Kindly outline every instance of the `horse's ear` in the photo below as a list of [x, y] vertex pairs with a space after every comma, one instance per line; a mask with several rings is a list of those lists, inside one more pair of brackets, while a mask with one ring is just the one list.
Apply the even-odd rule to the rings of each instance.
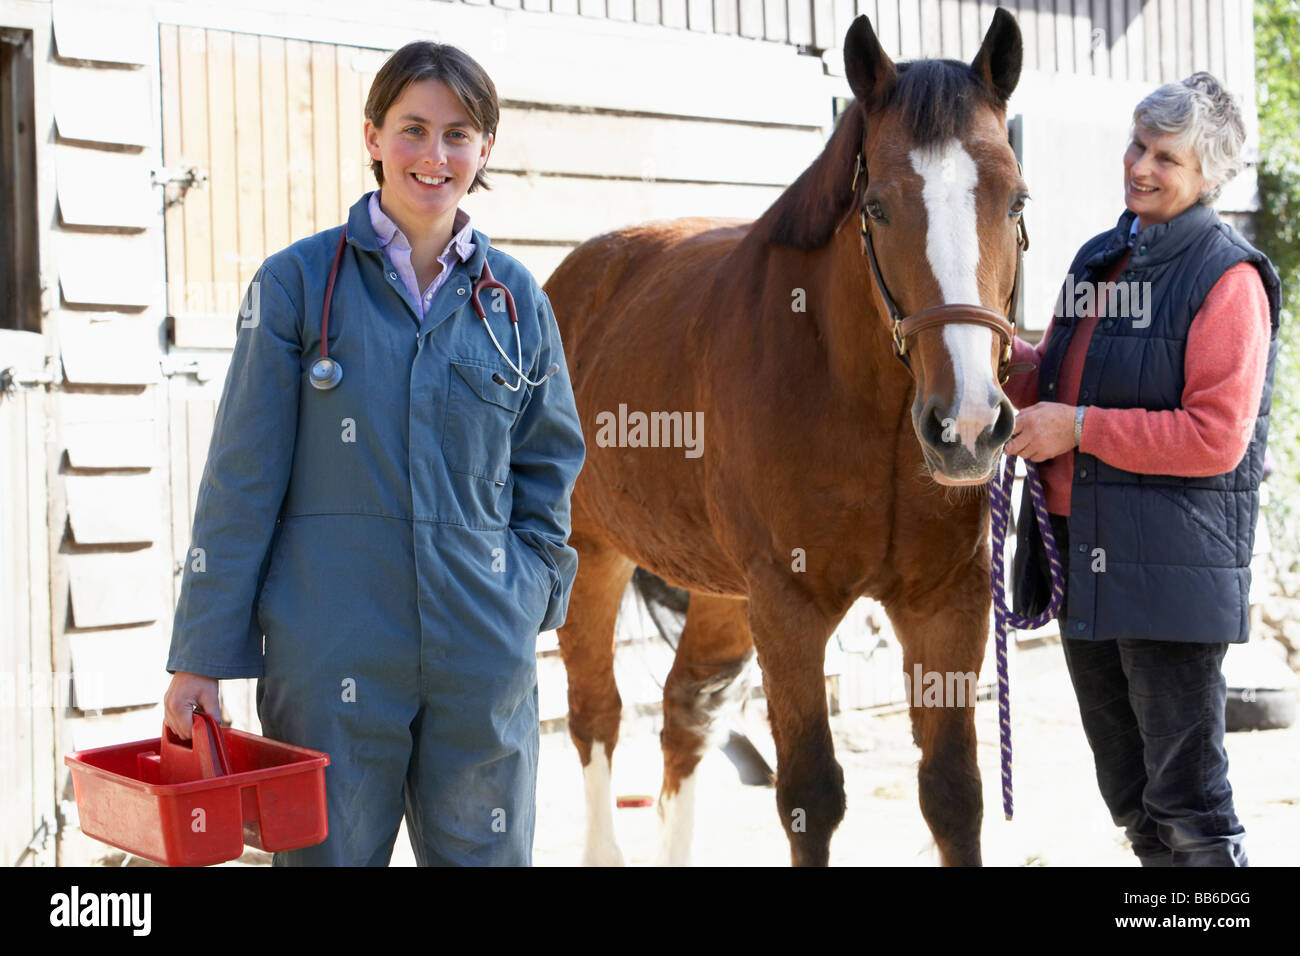
[[843, 54], [847, 80], [856, 97], [870, 110], [879, 105], [897, 85], [898, 74], [895, 65], [884, 51], [866, 16], [861, 14], [852, 23], [846, 35]]
[[1023, 47], [1021, 33], [1014, 17], [1002, 7], [998, 7], [980, 49], [971, 64], [972, 69], [1004, 105], [1017, 85], [1022, 67]]

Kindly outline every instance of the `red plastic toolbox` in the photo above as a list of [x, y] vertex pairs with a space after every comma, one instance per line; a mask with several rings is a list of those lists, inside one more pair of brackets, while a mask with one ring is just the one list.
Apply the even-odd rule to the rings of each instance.
[[245, 844], [273, 853], [322, 843], [328, 832], [324, 777], [329, 755], [217, 725], [211, 714], [195, 713], [193, 741], [181, 741], [165, 727], [161, 738], [80, 751], [64, 757], [71, 773], [83, 833], [153, 862], [175, 866], [209, 865], [239, 858]]

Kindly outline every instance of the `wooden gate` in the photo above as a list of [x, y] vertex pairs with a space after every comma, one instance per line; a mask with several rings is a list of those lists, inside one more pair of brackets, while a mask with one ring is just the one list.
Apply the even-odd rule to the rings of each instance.
[[[168, 301], [169, 446], [175, 565], [173, 599], [177, 599], [199, 485], [206, 460], [216, 408], [234, 342], [240, 299], [263, 258], [298, 239], [339, 223], [363, 189], [366, 155], [359, 130], [363, 101], [377, 62], [375, 50], [164, 24], [159, 27], [164, 164], [170, 173], [165, 216]], [[222, 681], [223, 704], [237, 727], [258, 730], [252, 681]]]

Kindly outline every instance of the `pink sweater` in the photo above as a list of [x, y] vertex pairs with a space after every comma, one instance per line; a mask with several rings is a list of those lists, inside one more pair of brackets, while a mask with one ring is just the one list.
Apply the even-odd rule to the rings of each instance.
[[[1088, 408], [1079, 449], [1119, 469], [1137, 473], [1201, 477], [1221, 474], [1236, 468], [1248, 446], [1261, 399], [1271, 329], [1267, 297], [1255, 267], [1242, 262], [1228, 270], [1212, 288], [1190, 325], [1185, 356], [1185, 385], [1180, 408], [1155, 412], [1140, 408]], [[1097, 313], [1081, 318], [1064, 357], [1056, 390], [1056, 401], [1076, 405], [1088, 344], [1098, 321]], [[1038, 372], [1051, 327], [1036, 348], [1020, 338], [1014, 342], [1013, 363], [1033, 363], [1035, 371], [1012, 377], [1003, 390], [1018, 409], [1038, 401]], [[1049, 512], [1069, 516], [1074, 450], [1039, 465]], [[1126, 253], [1104, 279], [1112, 282], [1128, 261]]]

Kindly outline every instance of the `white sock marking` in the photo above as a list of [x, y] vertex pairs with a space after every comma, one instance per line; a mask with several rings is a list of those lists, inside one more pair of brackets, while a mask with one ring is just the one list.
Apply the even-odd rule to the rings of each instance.
[[583, 866], [624, 866], [624, 858], [617, 842], [614, 827], [614, 801], [611, 788], [611, 762], [607, 756], [604, 741], [599, 741], [592, 744], [590, 761], [583, 769], [586, 806], [587, 828], [583, 860]]
[[690, 866], [695, 814], [695, 793], [696, 775], [693, 773], [680, 781], [678, 791], [671, 796], [661, 798], [659, 809], [662, 823], [660, 847], [656, 862], [660, 866]]

